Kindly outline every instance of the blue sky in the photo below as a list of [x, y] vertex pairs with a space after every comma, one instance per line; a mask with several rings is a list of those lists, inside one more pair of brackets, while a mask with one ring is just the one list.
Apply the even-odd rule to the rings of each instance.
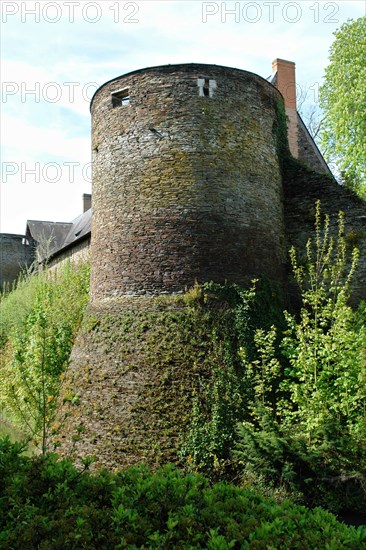
[[298, 89], [310, 89], [309, 98], [316, 102], [334, 32], [345, 21], [366, 15], [366, 0], [349, 0], [332, 2], [311, 0], [283, 1], [202, 2], [197, 0], [117, 2], [62, 1], [20, 2], [2, 0], [1, 5], [1, 183], [1, 206], [0, 231], [8, 233], [24, 233], [27, 219], [70, 221], [81, 213], [81, 195], [91, 191], [89, 100], [97, 87], [112, 78], [132, 70], [155, 65], [188, 62], [211, 63], [245, 69], [266, 77], [271, 74], [271, 62], [276, 56], [296, 62]]

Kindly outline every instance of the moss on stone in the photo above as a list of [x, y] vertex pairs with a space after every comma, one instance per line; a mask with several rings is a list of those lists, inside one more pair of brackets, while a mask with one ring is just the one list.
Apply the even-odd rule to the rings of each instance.
[[282, 170], [289, 163], [292, 158], [289, 147], [288, 140], [287, 122], [287, 118], [284, 101], [283, 99], [276, 99], [275, 104], [276, 118], [276, 122], [273, 128], [274, 133], [275, 132], [277, 140], [277, 153], [282, 165]]
[[240, 312], [247, 296], [235, 285], [212, 285], [197, 286], [184, 294], [150, 298], [145, 297], [121, 298], [90, 305], [84, 319], [83, 326], [73, 353], [70, 367], [65, 377], [59, 417], [61, 428], [57, 438], [61, 454], [70, 454], [75, 459], [80, 456], [93, 455], [98, 457], [97, 466], [120, 467], [144, 461], [156, 466], [171, 461], [180, 463], [180, 450], [185, 445], [191, 429], [193, 404], [202, 400], [202, 411], [208, 410], [205, 406], [215, 373], [219, 369], [223, 376], [243, 378], [239, 348], [245, 346], [250, 355], [250, 336], [257, 322], [258, 308], [253, 308], [252, 321], [247, 310]]

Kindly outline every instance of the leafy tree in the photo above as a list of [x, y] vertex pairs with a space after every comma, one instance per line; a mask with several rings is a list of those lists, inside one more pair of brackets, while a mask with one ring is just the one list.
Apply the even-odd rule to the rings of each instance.
[[247, 366], [253, 383], [254, 399], [249, 405], [252, 417], [240, 425], [237, 455], [244, 466], [245, 477], [268, 486], [282, 487], [309, 504], [320, 504], [334, 510], [345, 508], [361, 510], [365, 505], [366, 455], [365, 451], [366, 425], [366, 365], [365, 361], [366, 331], [362, 309], [356, 315], [347, 303], [350, 291], [350, 282], [358, 261], [358, 250], [354, 249], [351, 264], [347, 261], [344, 233], [343, 214], [339, 214], [339, 230], [337, 240], [331, 235], [328, 215], [323, 223], [318, 200], [316, 211], [315, 238], [308, 241], [305, 264], [300, 264], [293, 248], [291, 255], [294, 276], [301, 290], [302, 306], [298, 316], [286, 313], [287, 328], [281, 342], [283, 356], [280, 362], [276, 357], [275, 343], [276, 331], [274, 327], [267, 333], [263, 330], [257, 331], [256, 340], [259, 358]]
[[330, 62], [325, 72], [325, 81], [320, 91], [320, 100], [324, 115], [322, 135], [322, 144], [327, 158], [335, 155], [344, 183], [362, 196], [366, 196], [366, 144], [365, 140], [366, 132], [366, 17], [362, 17], [356, 20], [349, 20], [345, 23], [334, 33], [336, 38], [330, 50]]
[[[63, 373], [68, 364], [70, 352], [88, 299], [89, 279], [89, 265], [80, 265], [76, 267], [69, 263], [56, 273], [48, 271], [35, 274], [21, 284], [1, 301], [2, 312], [6, 312], [4, 322], [0, 324], [1, 333], [0, 348], [0, 410], [4, 410], [11, 422], [15, 424], [40, 447], [42, 452], [46, 452], [51, 432], [55, 429], [53, 422], [57, 398]], [[15, 310], [19, 301], [19, 294], [27, 303], [27, 307], [21, 311]]]

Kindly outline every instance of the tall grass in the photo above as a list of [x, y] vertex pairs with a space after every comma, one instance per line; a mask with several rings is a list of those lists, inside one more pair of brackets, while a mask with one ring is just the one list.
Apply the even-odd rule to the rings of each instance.
[[74, 265], [69, 262], [56, 271], [47, 270], [24, 276], [13, 290], [1, 296], [0, 305], [0, 411], [4, 411], [7, 419], [14, 423], [15, 430], [25, 433], [36, 441], [42, 439], [44, 448], [48, 429], [51, 423], [62, 374], [68, 364], [69, 357], [76, 334], [89, 298], [89, 265], [85, 264]]
[[22, 323], [33, 307], [36, 294], [41, 283], [45, 278], [46, 274], [45, 271], [34, 273], [29, 270], [23, 272], [17, 282], [11, 286], [7, 286], [0, 294], [0, 348], [4, 345], [14, 330], [21, 327]]

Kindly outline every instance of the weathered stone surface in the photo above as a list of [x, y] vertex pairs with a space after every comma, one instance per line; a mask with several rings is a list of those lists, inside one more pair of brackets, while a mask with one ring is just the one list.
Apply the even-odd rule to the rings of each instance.
[[76, 264], [80, 262], [90, 262], [90, 237], [88, 237], [83, 240], [75, 245], [66, 249], [61, 253], [55, 257], [51, 259], [47, 265], [50, 270], [55, 271], [63, 267], [67, 261]]
[[288, 250], [293, 244], [299, 252], [304, 252], [307, 239], [314, 234], [315, 204], [317, 200], [321, 200], [321, 211], [330, 215], [330, 228], [335, 238], [338, 233], [338, 214], [341, 210], [345, 216], [345, 233], [346, 243], [350, 252], [353, 246], [357, 246], [360, 252], [359, 263], [352, 284], [352, 300], [355, 304], [361, 300], [366, 300], [366, 203], [350, 191], [336, 183], [334, 179], [326, 175], [314, 172], [295, 162], [288, 162], [284, 180], [284, 196], [286, 235]]
[[97, 467], [124, 467], [143, 461], [156, 465], [179, 460], [179, 453], [190, 426], [194, 396], [201, 393], [210, 379], [214, 366], [223, 370], [227, 367], [228, 351], [224, 345], [225, 335], [232, 332], [232, 320], [230, 308], [216, 300], [197, 305], [175, 296], [162, 298], [142, 297], [118, 298], [92, 303], [87, 310], [71, 359], [71, 363], [64, 380], [58, 414], [59, 432], [54, 439], [60, 444], [58, 452], [76, 459], [95, 454]]
[[[268, 82], [252, 73], [218, 66], [189, 64], [158, 67], [134, 72], [107, 83], [96, 92], [92, 102], [94, 169], [93, 177], [92, 274], [91, 286], [93, 300], [117, 296], [179, 292], [199, 281], [213, 280], [243, 283], [262, 274], [282, 281], [285, 258], [281, 175], [277, 150], [277, 127], [276, 102], [281, 101], [279, 92]], [[129, 104], [114, 107], [111, 93], [128, 88]], [[202, 78], [217, 84], [210, 91], [212, 97], [200, 95]]]
[[298, 136], [298, 160], [306, 165], [310, 169], [314, 171], [332, 176], [331, 172], [329, 168], [308, 131], [299, 114], [297, 114]]
[[0, 290], [1, 290], [12, 284], [19, 276], [22, 271], [31, 265], [34, 260], [34, 246], [30, 243], [26, 244], [24, 236], [15, 234], [4, 234], [0, 234]]
[[[294, 244], [301, 251], [313, 231], [315, 201], [320, 198], [323, 211], [331, 214], [331, 227], [335, 233], [338, 210], [343, 210], [346, 218], [346, 237], [361, 249], [360, 265], [354, 283], [355, 299], [366, 299], [366, 204], [327, 176], [308, 169], [289, 157], [284, 119], [280, 119], [281, 95], [268, 82], [250, 73], [218, 66], [189, 64], [159, 67], [133, 72], [105, 84], [97, 91], [92, 103], [94, 171], [93, 176], [93, 213], [91, 255], [92, 270], [91, 301], [75, 346], [63, 386], [59, 419], [60, 453], [74, 456], [96, 454], [99, 466], [124, 466], [145, 460], [155, 464], [178, 459], [178, 452], [189, 425], [194, 394], [199, 391], [199, 381], [210, 378], [215, 361], [225, 369], [221, 342], [212, 330], [214, 323], [226, 312], [197, 311], [192, 319], [192, 309], [179, 302], [177, 295], [198, 281], [232, 282], [245, 285], [251, 278], [265, 275], [283, 285], [289, 295], [291, 289], [287, 250]], [[173, 294], [164, 301], [161, 294]], [[306, 159], [311, 163], [313, 152]]]

